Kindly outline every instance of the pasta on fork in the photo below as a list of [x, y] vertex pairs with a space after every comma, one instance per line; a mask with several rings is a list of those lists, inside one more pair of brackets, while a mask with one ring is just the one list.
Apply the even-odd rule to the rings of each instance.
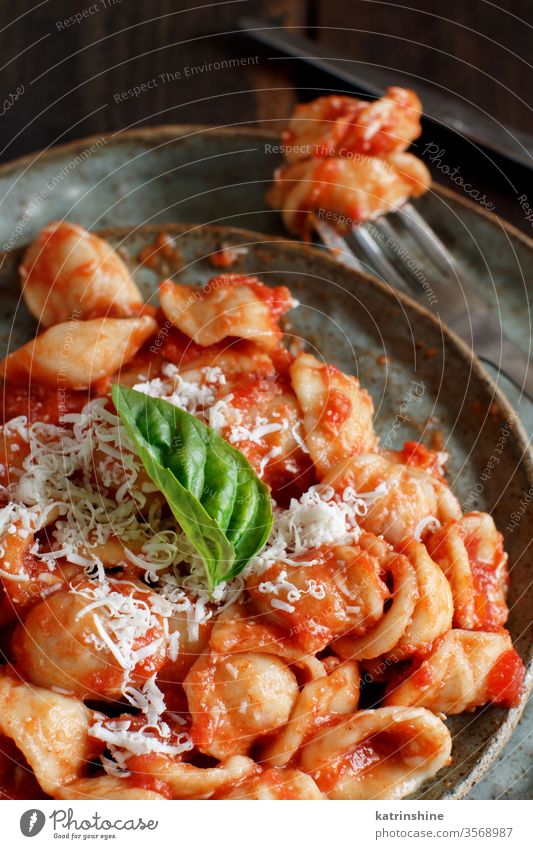
[[[525, 670], [506, 629], [508, 574], [504, 542], [490, 515], [464, 514], [444, 477], [443, 458], [418, 444], [393, 453], [380, 448], [371, 396], [355, 377], [307, 352], [284, 346], [283, 316], [297, 305], [286, 286], [271, 287], [249, 274], [221, 274], [200, 288], [161, 280], [158, 309], [144, 303], [126, 264], [108, 243], [73, 224], [48, 224], [27, 251], [20, 270], [23, 297], [40, 325], [38, 335], [0, 363], [5, 400], [0, 434], [0, 622], [3, 661], [0, 665], [0, 772], [3, 798], [172, 800], [176, 799], [257, 800], [398, 799], [413, 793], [448, 766], [454, 753], [445, 717], [492, 703], [509, 708], [520, 700]], [[288, 131], [313, 146], [319, 165], [345, 149], [381, 159], [401, 156], [418, 131], [419, 103], [395, 88], [382, 103], [362, 106], [345, 97], [301, 107]], [[292, 156], [288, 168], [308, 166]]]
[[421, 134], [421, 102], [413, 91], [397, 87], [388, 88], [384, 97], [373, 102], [366, 102], [353, 97], [333, 95], [322, 97], [296, 107], [286, 129], [282, 134], [282, 148], [286, 162], [275, 171], [273, 183], [266, 195], [268, 205], [280, 211], [284, 225], [289, 232], [309, 241], [314, 229], [314, 218], [323, 219], [340, 232], [389, 212], [395, 211], [410, 198], [424, 194], [431, 186], [431, 176], [425, 164], [406, 148]]

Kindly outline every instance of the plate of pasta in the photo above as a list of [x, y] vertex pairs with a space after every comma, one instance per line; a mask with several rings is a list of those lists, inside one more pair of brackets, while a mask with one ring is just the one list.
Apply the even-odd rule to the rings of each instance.
[[1, 272], [9, 330], [1, 366], [2, 404], [0, 543], [0, 618], [3, 662], [0, 668], [0, 783], [3, 798], [106, 799], [379, 799], [460, 797], [476, 781], [510, 735], [528, 694], [528, 569], [523, 553], [531, 534], [526, 515], [512, 532], [501, 534], [533, 480], [526, 438], [511, 408], [461, 343], [415, 303], [307, 246], [232, 228], [172, 226], [90, 232], [64, 219], [47, 224], [26, 249], [5, 256]]

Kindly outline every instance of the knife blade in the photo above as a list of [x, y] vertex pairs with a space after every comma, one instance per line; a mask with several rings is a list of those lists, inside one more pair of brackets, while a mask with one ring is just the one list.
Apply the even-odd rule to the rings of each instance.
[[[424, 104], [424, 117], [434, 123], [451, 130], [485, 148], [529, 168], [533, 168], [533, 136], [520, 130], [505, 127], [497, 121], [496, 117], [487, 114], [482, 108], [470, 103], [466, 104], [425, 85], [410, 75], [395, 70], [393, 84], [415, 89]], [[301, 60], [363, 92], [380, 97], [391, 84], [391, 70], [343, 56], [332, 48], [320, 45], [281, 26], [252, 17], [244, 17], [238, 20], [239, 29], [249, 37], [291, 58]]]

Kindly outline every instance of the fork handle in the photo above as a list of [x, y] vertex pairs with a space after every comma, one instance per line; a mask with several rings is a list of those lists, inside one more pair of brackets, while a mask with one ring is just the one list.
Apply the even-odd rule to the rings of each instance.
[[530, 357], [515, 343], [503, 333], [501, 340], [501, 363], [495, 362], [496, 358], [485, 353], [481, 350], [477, 352], [479, 358], [486, 361], [499, 370], [516, 384], [519, 389], [526, 394], [531, 401], [533, 401], [533, 364]]

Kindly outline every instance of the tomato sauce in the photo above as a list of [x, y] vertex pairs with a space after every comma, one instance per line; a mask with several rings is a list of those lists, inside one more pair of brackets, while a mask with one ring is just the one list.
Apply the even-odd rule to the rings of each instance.
[[[352, 98], [336, 96], [321, 97], [310, 104], [297, 107], [294, 113], [294, 117], [304, 120], [310, 114], [312, 120], [316, 121], [317, 137], [309, 148], [309, 155], [316, 157], [324, 157], [333, 154], [337, 145], [342, 137], [344, 126], [338, 119], [343, 116], [346, 121], [346, 116], [349, 111], [355, 112], [360, 102]], [[285, 146], [292, 147], [300, 141], [300, 135], [299, 130], [286, 129], [282, 133], [282, 141]]]
[[157, 793], [164, 798], [169, 800], [173, 800], [173, 794], [171, 786], [165, 781], [155, 776], [149, 774], [133, 773], [129, 779], [129, 784], [134, 787], [150, 791]]
[[31, 388], [26, 384], [4, 384], [2, 403], [2, 424], [18, 416], [26, 416], [30, 423], [37, 421], [58, 425], [62, 416], [68, 413], [80, 412], [83, 407], [90, 399], [90, 393], [86, 390], [79, 391], [69, 390], [59, 387], [54, 391], [33, 381]]
[[515, 650], [511, 648], [504, 652], [498, 659], [488, 676], [486, 688], [486, 696], [490, 701], [503, 707], [513, 707], [518, 705], [523, 689], [525, 670], [523, 662]]
[[281, 394], [281, 389], [275, 381], [251, 377], [243, 379], [231, 386], [231, 394], [233, 395], [232, 406], [242, 411], [249, 411], [255, 408], [263, 408], [274, 400], [276, 396]]
[[467, 536], [464, 541], [470, 564], [474, 585], [474, 598], [476, 622], [479, 629], [493, 631], [501, 627], [507, 619], [508, 611], [503, 595], [508, 579], [506, 568], [507, 557], [503, 548], [503, 537], [498, 533], [498, 545], [495, 547], [492, 562], [487, 562], [479, 558], [480, 541], [476, 535]]
[[227, 245], [223, 245], [219, 250], [215, 252], [209, 257], [209, 261], [212, 266], [216, 268], [230, 268], [238, 262], [243, 254], [247, 252], [247, 248], [238, 248]]
[[374, 735], [352, 747], [338, 757], [334, 758], [314, 773], [313, 777], [322, 793], [330, 793], [345, 775], [356, 777], [378, 764], [383, 758], [387, 758], [398, 749], [398, 743], [390, 747], [380, 740], [381, 735]]
[[330, 431], [333, 435], [337, 435], [350, 416], [352, 411], [352, 402], [347, 396], [337, 389], [330, 389], [328, 392], [328, 399], [322, 413], [321, 424]]
[[313, 777], [321, 791], [327, 793], [331, 792], [341, 779], [346, 775], [363, 778], [365, 772], [374, 768], [382, 761], [392, 768], [397, 757], [402, 758], [402, 754], [407, 752], [407, 748], [411, 739], [415, 739], [420, 744], [420, 733], [408, 723], [402, 723], [398, 731], [393, 732], [386, 730], [375, 734], [363, 740], [327, 763], [314, 773]]
[[[156, 345], [163, 359], [178, 366], [184, 366], [193, 361], [208, 354], [212, 354], [213, 360], [225, 350], [225, 346], [220, 343], [206, 347], [201, 346], [194, 342], [175, 327], [168, 327], [168, 321], [156, 338]], [[162, 341], [159, 346], [158, 342], [162, 337]]]
[[147, 245], [141, 250], [138, 258], [140, 264], [159, 272], [167, 274], [180, 270], [183, 265], [183, 258], [181, 252], [176, 247], [174, 239], [168, 234], [164, 232], [159, 232], [152, 243]]
[[407, 441], [398, 453], [398, 458], [400, 462], [406, 465], [414, 467], [445, 482], [439, 453], [428, 448], [421, 443], [413, 441]]

